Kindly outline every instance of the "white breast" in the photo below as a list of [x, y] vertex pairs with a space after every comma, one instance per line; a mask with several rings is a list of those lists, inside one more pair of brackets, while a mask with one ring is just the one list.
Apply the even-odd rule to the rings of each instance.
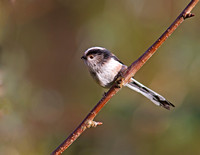
[[98, 80], [98, 82], [101, 86], [106, 87], [110, 87], [113, 83], [115, 79], [116, 76], [121, 69], [122, 65], [121, 63], [117, 61], [112, 58], [111, 59], [107, 61], [107, 62], [103, 64], [100, 71], [98, 72], [96, 76], [98, 77], [96, 77]]

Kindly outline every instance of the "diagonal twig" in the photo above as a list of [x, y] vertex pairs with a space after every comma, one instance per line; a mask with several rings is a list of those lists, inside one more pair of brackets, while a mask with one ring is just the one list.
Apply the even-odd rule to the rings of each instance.
[[[136, 73], [157, 50], [164, 42], [175, 30], [184, 20], [193, 16], [195, 15], [191, 13], [192, 10], [196, 5], [199, 1], [200, 0], [191, 0], [189, 4], [186, 7], [180, 14], [176, 19], [170, 26], [156, 41], [143, 55], [130, 65], [126, 71], [122, 76], [121, 78], [122, 82], [122, 85], [126, 84], [129, 80], [132, 76], [133, 77]], [[95, 127], [102, 124], [101, 122], [97, 122], [93, 121], [95, 117], [107, 102], [122, 88], [120, 88], [115, 86], [114, 84], [109, 90], [102, 98], [81, 123], [64, 142], [57, 147], [52, 153], [52, 155], [59, 155], [71, 145], [85, 130], [91, 127]]]

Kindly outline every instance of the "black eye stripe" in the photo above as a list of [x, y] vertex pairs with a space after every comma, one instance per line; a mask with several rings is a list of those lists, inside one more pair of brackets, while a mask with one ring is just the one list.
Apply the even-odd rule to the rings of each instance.
[[95, 49], [88, 51], [89, 52], [85, 55], [87, 56], [97, 54], [101, 54], [102, 52], [102, 51], [98, 49]]
[[87, 57], [91, 55], [103, 55], [104, 57], [104, 59], [108, 59], [111, 55], [111, 53], [107, 50], [97, 49], [93, 49], [89, 51], [88, 51], [86, 55]]
[[104, 59], [108, 59], [111, 55], [110, 53], [105, 52], [104, 55]]

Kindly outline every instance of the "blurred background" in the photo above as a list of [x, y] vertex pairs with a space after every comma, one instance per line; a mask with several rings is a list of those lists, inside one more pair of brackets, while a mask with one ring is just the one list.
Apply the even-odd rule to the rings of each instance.
[[[92, 0], [13, 0], [0, 0], [0, 154], [5, 155], [37, 155], [50, 154], [71, 133], [100, 99], [105, 90], [97, 85], [90, 76], [85, 65], [80, 58], [86, 49], [93, 46], [99, 46], [106, 47], [121, 59], [125, 64], [129, 65], [136, 59], [159, 37], [186, 6], [190, 0]], [[199, 103], [200, 83], [200, 33], [199, 29], [200, 23], [200, 4], [192, 11], [196, 16], [185, 21], [136, 75], [136, 79], [164, 96], [176, 106], [173, 110], [169, 111], [156, 106], [144, 97], [128, 89], [124, 88], [106, 105], [95, 119], [104, 123], [96, 129], [92, 128], [83, 133], [75, 143], [62, 154], [75, 155], [115, 155], [142, 155], [146, 154], [155, 155], [180, 154], [184, 155], [193, 154], [200, 154], [200, 107]]]

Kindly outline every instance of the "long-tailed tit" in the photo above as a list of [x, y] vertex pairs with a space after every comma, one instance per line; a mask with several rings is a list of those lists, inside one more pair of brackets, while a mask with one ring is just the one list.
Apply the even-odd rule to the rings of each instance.
[[[88, 67], [90, 73], [97, 83], [101, 85], [103, 87], [107, 88], [111, 87], [118, 77], [118, 75], [127, 69], [127, 66], [122, 63], [116, 56], [106, 49], [101, 47], [94, 47], [87, 49], [81, 59], [83, 59], [85, 63]], [[155, 104], [159, 106], [161, 106], [169, 110], [170, 106], [174, 107], [174, 105], [168, 101], [162, 96], [150, 89], [146, 87], [137, 81], [133, 78], [131, 78], [130, 82], [125, 85], [126, 86], [135, 91], [143, 95], [153, 102]]]

